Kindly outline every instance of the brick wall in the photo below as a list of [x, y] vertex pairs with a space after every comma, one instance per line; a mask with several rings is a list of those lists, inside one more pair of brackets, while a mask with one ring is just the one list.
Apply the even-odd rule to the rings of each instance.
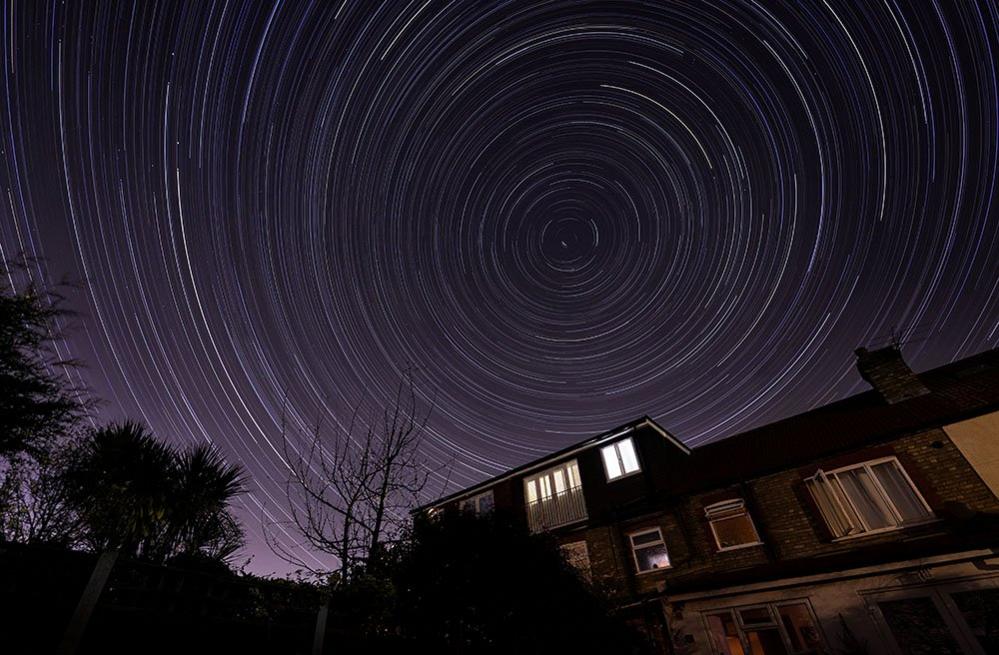
[[[857, 450], [814, 462], [808, 467], [767, 475], [727, 489], [717, 489], [684, 498], [674, 505], [643, 517], [600, 527], [594, 527], [565, 536], [564, 541], [586, 540], [593, 580], [620, 599], [657, 592], [670, 579], [741, 570], [769, 563], [832, 554], [906, 538], [918, 530], [940, 531], [940, 524], [832, 542], [807, 497], [802, 480], [818, 467], [830, 468], [892, 454], [897, 457], [933, 510], [939, 513], [949, 503], [960, 503], [973, 511], [999, 511], [999, 500], [975, 472], [943, 430], [935, 429], [897, 439], [890, 443]], [[704, 506], [718, 499], [720, 491], [723, 495], [744, 497], [764, 545], [719, 552], [704, 516]], [[669, 551], [672, 568], [667, 570], [636, 574], [627, 533], [659, 526]]]

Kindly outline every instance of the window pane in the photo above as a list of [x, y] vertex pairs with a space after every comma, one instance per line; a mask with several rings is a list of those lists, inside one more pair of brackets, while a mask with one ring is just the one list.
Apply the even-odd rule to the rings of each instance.
[[491, 491], [484, 494], [479, 497], [478, 510], [480, 514], [486, 514], [492, 512], [494, 508], [494, 496], [492, 491]]
[[749, 642], [751, 655], [786, 655], [787, 651], [779, 632], [776, 628], [767, 628], [769, 629], [747, 630], [746, 633], [747, 642]]
[[571, 488], [580, 487], [581, 485], [579, 476], [578, 467], [576, 461], [571, 461], [567, 467], [567, 471], [569, 479], [569, 483]]
[[959, 610], [968, 624], [973, 634], [986, 653], [999, 653], [999, 589], [992, 588], [953, 593], [952, 597]]
[[743, 514], [738, 516], [715, 520], [711, 521], [716, 537], [719, 548], [727, 548], [747, 544], [756, 543], [758, 538], [752, 522], [748, 514]]
[[563, 470], [555, 470], [554, 473], [554, 485], [556, 493], [560, 493], [564, 492], [566, 488], [565, 477]]
[[714, 645], [720, 655], [745, 655], [734, 621], [730, 613], [726, 612], [721, 614], [708, 615], [708, 623]]
[[866, 468], [858, 468], [837, 473], [836, 476], [869, 530], [877, 529], [894, 526], [896, 523], [890, 511], [885, 505], [872, 481], [869, 473]]
[[781, 606], [778, 610], [781, 620], [789, 639], [794, 653], [818, 653], [821, 649], [821, 639], [807, 607], [803, 602]]
[[527, 482], [527, 499], [529, 503], [535, 502], [538, 498], [535, 480], [531, 480]]
[[603, 448], [601, 452], [606, 469], [607, 475], [609, 480], [612, 480], [623, 475], [614, 446], [613, 445]]
[[886, 462], [872, 467], [878, 481], [882, 484], [900, 515], [903, 522], [913, 522], [926, 519], [930, 515], [895, 462]]
[[832, 495], [835, 491], [831, 488], [831, 484], [822, 479], [816, 479], [808, 480], [807, 486], [820, 510], [823, 519], [834, 537], [841, 537], [847, 535], [850, 531], [850, 526], [841, 512]]
[[912, 655], [959, 655], [962, 651], [933, 601], [929, 596], [877, 602], [884, 618], [902, 652]]
[[631, 537], [633, 544], [640, 546], [641, 545], [646, 545], [652, 543], [658, 543], [662, 541], [660, 531], [654, 530], [649, 532], [633, 535]]
[[739, 611], [741, 622], [745, 625], [771, 624], [774, 622], [771, 614], [768, 608], [764, 607], [748, 608]]
[[639, 571], [648, 571], [668, 567], [669, 563], [668, 554], [665, 545], [659, 544], [660, 545], [646, 546], [639, 548], [635, 548], [635, 554], [638, 565]]
[[624, 473], [631, 473], [639, 470], [639, 466], [634, 447], [633, 439], [629, 438], [618, 443], [617, 445], [623, 465]]

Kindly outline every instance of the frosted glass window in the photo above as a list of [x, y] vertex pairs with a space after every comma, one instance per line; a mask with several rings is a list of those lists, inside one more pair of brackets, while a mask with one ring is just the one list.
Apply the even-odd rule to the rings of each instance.
[[612, 446], [602, 449], [602, 455], [608, 479], [612, 480], [623, 475], [621, 466], [614, 448], [615, 447]]
[[640, 467], [632, 438], [627, 438], [602, 448], [601, 453], [608, 481], [610, 481], [640, 471]]

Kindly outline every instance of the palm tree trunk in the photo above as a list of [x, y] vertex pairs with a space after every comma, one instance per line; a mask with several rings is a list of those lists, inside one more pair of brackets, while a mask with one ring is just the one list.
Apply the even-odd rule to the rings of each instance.
[[72, 655], [76, 653], [92, 614], [106, 585], [119, 554], [119, 549], [113, 548], [102, 552], [97, 561], [64, 635], [58, 651], [58, 655]]
[[312, 654], [315, 655], [323, 655], [325, 635], [328, 621], [329, 603], [328, 599], [321, 604], [317, 615]]

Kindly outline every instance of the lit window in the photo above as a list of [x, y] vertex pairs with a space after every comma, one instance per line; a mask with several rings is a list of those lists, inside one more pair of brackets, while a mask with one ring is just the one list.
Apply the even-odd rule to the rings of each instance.
[[710, 525], [719, 550], [727, 550], [756, 545], [761, 543], [753, 522], [745, 507], [744, 499], [732, 499], [712, 504], [705, 508], [705, 513]]
[[706, 615], [708, 628], [715, 652], [731, 655], [743, 655], [747, 653], [789, 653], [807, 655], [825, 652], [811, 608], [807, 601], [792, 601], [785, 603], [721, 610]]
[[605, 447], [601, 451], [608, 481], [614, 480], [621, 477], [640, 471], [640, 468], [632, 439], [628, 438]]
[[494, 498], [492, 490], [491, 490], [463, 500], [459, 504], [459, 509], [464, 512], [470, 512], [480, 516], [488, 514], [492, 512], [494, 508]]
[[544, 531], [586, 519], [587, 515], [577, 461], [573, 460], [524, 479], [525, 498], [529, 524], [532, 532]]
[[639, 572], [647, 572], [659, 569], [668, 568], [670, 564], [668, 553], [659, 528], [640, 532], [629, 535], [632, 547], [636, 567]]
[[842, 468], [829, 472], [819, 471], [805, 482], [819, 509], [823, 519], [835, 538], [896, 529], [928, 521], [933, 518], [932, 512], [897, 460], [891, 457]]

